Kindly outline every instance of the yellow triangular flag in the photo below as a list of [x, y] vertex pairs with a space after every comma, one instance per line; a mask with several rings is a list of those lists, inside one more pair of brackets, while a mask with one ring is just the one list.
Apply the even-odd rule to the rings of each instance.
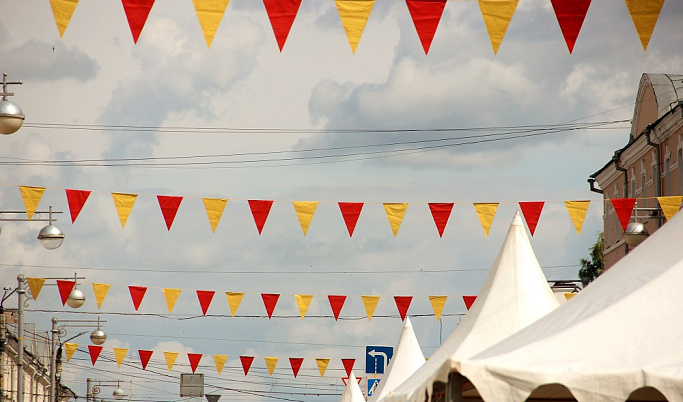
[[216, 228], [221, 218], [225, 208], [228, 201], [227, 199], [203, 198], [203, 201], [208, 218], [213, 232], [215, 233]]
[[227, 299], [229, 304], [232, 315], [234, 317], [241, 302], [244, 295], [244, 293], [236, 292], [226, 292]]
[[436, 317], [437, 321], [439, 321], [446, 302], [447, 300], [447, 296], [429, 296], [429, 299]]
[[127, 348], [118, 348], [114, 347], [113, 350], [117, 364], [118, 367], [120, 368], [123, 361], [129, 349]]
[[496, 54], [502, 42], [504, 36], [516, 9], [519, 0], [479, 0], [478, 2], [489, 36], [495, 54]]
[[307, 295], [297, 294], [295, 296], [298, 307], [300, 311], [301, 317], [303, 319], [312, 300], [313, 296], [314, 295]]
[[577, 234], [581, 235], [580, 234], [587, 212], [590, 202], [591, 201], [565, 201], [566, 208], [575, 227]]
[[112, 193], [113, 200], [121, 223], [122, 228], [124, 227], [129, 215], [136, 200], [137, 194]]
[[409, 203], [384, 203], [384, 208], [392, 230], [394, 237], [396, 237], [401, 224], [407, 209]]
[[169, 314], [171, 313], [178, 298], [180, 293], [181, 293], [181, 289], [165, 288], [162, 289], [166, 301], [167, 307]]
[[44, 278], [34, 278], [28, 277], [27, 281], [31, 295], [33, 298], [33, 300], [36, 300], [44, 284], [45, 280]]
[[564, 293], [565, 299], [568, 301], [569, 300], [578, 294], [579, 293]]
[[646, 51], [664, 2], [664, 0], [625, 0], [628, 9], [641, 41], [642, 46]]
[[70, 343], [69, 344], [68, 342], [63, 344], [64, 350], [65, 350], [66, 358], [67, 362], [68, 362], [78, 348], [78, 344]]
[[306, 235], [314, 214], [317, 208], [318, 202], [292, 201], [293, 205], [300, 223], [304, 236]]
[[78, 0], [50, 0], [51, 5], [55, 20], [61, 37], [62, 37], [68, 25], [78, 3]]
[[208, 47], [210, 47], [213, 39], [225, 12], [229, 2], [229, 0], [193, 0], [194, 6]]
[[41, 199], [45, 191], [45, 188], [24, 186], [19, 186], [21, 194], [29, 221], [31, 221]]
[[374, 0], [335, 0], [339, 15], [353, 53], [355, 52], [375, 2]]
[[328, 358], [316, 358], [317, 365], [320, 373], [321, 377], [323, 377], [329, 363], [330, 359]]
[[680, 207], [683, 200], [683, 196], [666, 196], [664, 197], [657, 197], [658, 201], [666, 219], [669, 220], [680, 210]]
[[498, 207], [498, 203], [474, 203], [474, 207], [483, 229], [487, 238]]
[[164, 354], [167, 365], [169, 371], [171, 371], [174, 364], [179, 354], [178, 352], [170, 352], [164, 351]]
[[213, 355], [218, 375], [219, 374], [220, 375], [228, 356], [226, 355]]
[[272, 377], [275, 367], [279, 359], [278, 357], [265, 357], [264, 359], [270, 376]]
[[368, 318], [369, 322], [370, 321], [373, 315], [377, 305], [380, 298], [379, 296], [361, 296]]
[[99, 310], [111, 286], [110, 284], [92, 283], [92, 286], [95, 297], [97, 304]]

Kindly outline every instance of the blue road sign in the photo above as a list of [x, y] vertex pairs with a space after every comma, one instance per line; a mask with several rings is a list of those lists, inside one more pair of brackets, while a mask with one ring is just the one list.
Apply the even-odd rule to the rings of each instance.
[[372, 395], [377, 388], [379, 384], [381, 379], [379, 378], [367, 378], [367, 385], [368, 389], [367, 394], [368, 397]]
[[393, 355], [393, 347], [389, 346], [366, 346], [366, 374], [383, 374], [388, 366], [389, 362]]

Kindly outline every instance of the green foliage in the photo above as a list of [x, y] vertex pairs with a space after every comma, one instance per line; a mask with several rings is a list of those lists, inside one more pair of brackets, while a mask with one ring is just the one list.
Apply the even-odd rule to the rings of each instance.
[[590, 260], [583, 258], [580, 260], [581, 268], [578, 273], [584, 287], [597, 278], [604, 270], [604, 257], [603, 253], [604, 247], [604, 236], [603, 232], [598, 233], [596, 243], [589, 248], [590, 256]]

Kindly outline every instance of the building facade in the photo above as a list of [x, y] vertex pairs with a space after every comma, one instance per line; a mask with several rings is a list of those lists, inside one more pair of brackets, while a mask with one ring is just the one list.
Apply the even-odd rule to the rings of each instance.
[[679, 196], [683, 194], [683, 75], [667, 74], [646, 74], [641, 77], [632, 120], [629, 140], [626, 146], [614, 152], [612, 159], [588, 179], [591, 190], [602, 194], [604, 207], [604, 260], [606, 270], [628, 253], [629, 247], [624, 240], [622, 227], [610, 199], [625, 198], [636, 198], [636, 204], [631, 220], [643, 223], [648, 233], [652, 233], [666, 222], [658, 203], [657, 197], [668, 196]]

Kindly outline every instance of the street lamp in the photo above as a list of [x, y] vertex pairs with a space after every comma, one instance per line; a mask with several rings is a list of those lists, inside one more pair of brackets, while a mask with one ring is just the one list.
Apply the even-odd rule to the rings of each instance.
[[15, 81], [13, 82], [7, 81], [7, 74], [3, 72], [2, 88], [2, 92], [0, 92], [0, 134], [12, 134], [18, 130], [22, 125], [25, 118], [20, 108], [12, 102], [7, 100], [7, 96], [12, 96], [15, 94], [7, 92], [7, 85], [20, 85], [24, 83], [21, 81]]
[[[126, 396], [125, 392], [120, 388], [120, 380], [94, 380], [90, 378], [86, 378], [87, 388], [86, 401], [91, 401], [95, 402], [97, 396], [101, 392], [100, 388], [102, 385], [115, 384], [117, 388], [113, 391], [112, 396], [115, 400], [123, 400]], [[94, 386], [93, 383], [97, 383]]]
[[[59, 247], [63, 242], [65, 236], [61, 229], [52, 224], [52, 222], [57, 220], [52, 217], [53, 214], [62, 214], [62, 211], [53, 211], [50, 205], [48, 211], [38, 211], [34, 212], [34, 216], [30, 220], [26, 218], [14, 218], [8, 217], [14, 215], [25, 215], [26, 211], [19, 211], [15, 210], [9, 211], [0, 211], [0, 221], [20, 221], [24, 222], [31, 221], [39, 221], [48, 222], [48, 225], [42, 228], [38, 236], [38, 240], [43, 247], [49, 250], [53, 250]], [[47, 214], [48, 218], [42, 218], [43, 214]]]

